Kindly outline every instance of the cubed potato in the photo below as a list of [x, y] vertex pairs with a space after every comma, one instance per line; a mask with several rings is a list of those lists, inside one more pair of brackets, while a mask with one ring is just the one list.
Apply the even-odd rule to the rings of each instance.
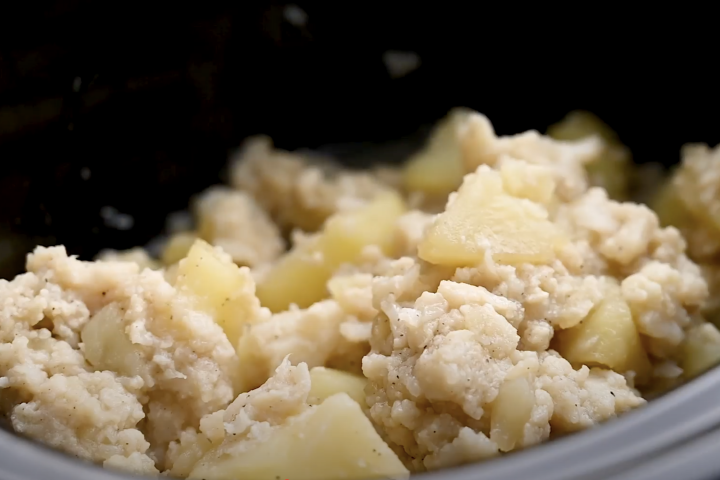
[[525, 425], [530, 420], [535, 401], [535, 396], [529, 381], [523, 376], [504, 380], [500, 387], [498, 394], [492, 405], [490, 438], [497, 444], [500, 450], [506, 452], [514, 449], [523, 438]]
[[445, 212], [439, 215], [428, 229], [418, 247], [418, 254], [422, 259], [431, 263], [455, 267], [469, 267], [483, 262], [486, 251], [490, 250], [497, 263], [518, 264], [525, 263], [542, 264], [554, 260], [556, 249], [561, 248], [566, 240], [561, 231], [548, 220], [547, 210], [539, 204], [506, 194], [500, 173], [482, 165], [476, 173], [467, 175], [456, 196], [449, 201]]
[[161, 256], [161, 260], [164, 265], [169, 266], [174, 264], [185, 258], [198, 237], [196, 233], [192, 232], [179, 232], [170, 237], [164, 247]]
[[569, 113], [559, 122], [550, 126], [547, 131], [548, 135], [558, 140], [563, 140], [570, 141], [582, 139], [592, 135], [597, 135], [602, 138], [605, 142], [612, 144], [618, 144], [619, 142], [617, 135], [608, 125], [592, 113], [585, 111], [577, 110]]
[[405, 479], [409, 473], [397, 456], [381, 438], [358, 404], [345, 393], [339, 393], [328, 398], [319, 406], [271, 432], [269, 437], [253, 442], [241, 439], [237, 444], [225, 445], [208, 453], [195, 467], [189, 477], [193, 479], [232, 480], [275, 480], [279, 479], [306, 480], [367, 479], [380, 478]]
[[609, 368], [621, 374], [631, 371], [636, 373], [636, 382], [641, 385], [647, 381], [651, 367], [649, 360], [632, 317], [631, 309], [623, 299], [618, 282], [607, 278], [605, 297], [581, 323], [569, 329], [557, 332], [555, 340], [558, 352], [574, 365], [600, 366]]
[[310, 370], [311, 382], [311, 390], [308, 397], [308, 403], [313, 404], [319, 404], [328, 398], [338, 393], [345, 393], [349, 396], [364, 408], [366, 403], [364, 390], [367, 382], [365, 378], [354, 374], [334, 369], [322, 367], [315, 367]]
[[460, 186], [464, 173], [465, 173], [459, 141], [460, 125], [470, 112], [465, 109], [454, 109], [436, 126], [424, 148], [411, 157], [405, 165], [403, 171], [403, 182], [406, 189], [412, 192], [422, 192], [430, 196], [445, 196], [454, 191]]
[[81, 340], [84, 345], [84, 354], [87, 361], [97, 370], [109, 370], [124, 376], [142, 375], [145, 364], [143, 353], [131, 341], [126, 334], [123, 321], [123, 313], [117, 303], [111, 303], [101, 309], [86, 323], [81, 332]]
[[175, 285], [177, 280], [179, 267], [179, 263], [176, 263], [171, 265], [164, 268], [163, 271], [163, 275], [166, 281], [172, 285]]
[[202, 458], [206, 454], [215, 446], [211, 440], [206, 435], [199, 433], [191, 442], [183, 443], [177, 447], [178, 449], [175, 453], [172, 460], [172, 465], [168, 473], [174, 478], [185, 478], [190, 474], [195, 466]]
[[276, 313], [286, 310], [293, 303], [302, 308], [306, 308], [327, 296], [326, 282], [332, 276], [332, 267], [324, 258], [322, 249], [324, 243], [319, 235], [311, 239], [306, 239], [303, 244], [296, 247], [279, 259], [277, 263], [268, 269], [259, 281], [257, 288], [257, 295], [262, 305]]
[[602, 138], [606, 144], [599, 156], [585, 165], [591, 184], [605, 188], [612, 199], [626, 199], [628, 194], [629, 179], [632, 172], [632, 167], [630, 151], [619, 142], [617, 135], [612, 129], [596, 116], [588, 112], [582, 111], [574, 111], [569, 114], [560, 122], [548, 128], [548, 135], [558, 140], [570, 141], [583, 139], [595, 134]]
[[668, 181], [659, 189], [652, 203], [652, 207], [658, 216], [658, 218], [663, 226], [673, 226], [680, 227], [694, 221], [691, 214], [680, 199], [672, 182]]
[[714, 325], [709, 323], [705, 323], [692, 328], [688, 331], [683, 345], [682, 354], [682, 360], [681, 364], [686, 378], [692, 378], [719, 364], [720, 364], [720, 333]]
[[602, 187], [607, 191], [610, 198], [618, 200], [624, 200], [628, 198], [629, 183], [632, 173], [632, 166], [630, 152], [625, 146], [607, 145], [602, 154], [593, 161], [586, 163], [585, 168], [591, 185]]
[[394, 246], [395, 232], [395, 222], [405, 211], [405, 204], [400, 196], [393, 192], [384, 192], [359, 209], [337, 213], [327, 220], [323, 229], [318, 235], [305, 241], [286, 254], [267, 272], [263, 276], [257, 287], [257, 294], [263, 306], [267, 307], [274, 312], [285, 311], [293, 303], [303, 309], [326, 297], [328, 293], [326, 285], [333, 273], [340, 265], [356, 261], [365, 247], [371, 245], [377, 245], [385, 254], [390, 254]]
[[248, 267], [238, 267], [231, 258], [202, 240], [197, 238], [185, 259], [180, 261], [175, 284], [179, 291], [192, 297], [195, 303], [195, 307], [211, 315], [222, 328], [233, 345], [237, 346], [243, 327], [247, 323], [256, 321], [259, 308], [259, 302], [255, 295], [255, 284]]

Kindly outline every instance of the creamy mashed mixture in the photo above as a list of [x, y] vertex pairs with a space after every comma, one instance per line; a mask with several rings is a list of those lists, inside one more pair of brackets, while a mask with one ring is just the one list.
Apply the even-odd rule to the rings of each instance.
[[476, 112], [458, 108], [439, 124], [425, 147], [400, 167], [351, 172], [329, 162], [275, 149], [268, 138], [250, 139], [232, 163], [231, 185], [211, 188], [192, 203], [196, 229], [171, 236], [158, 260], [139, 248], [124, 252], [105, 251], [93, 262], [79, 261], [61, 247], [39, 247], [27, 257], [27, 272], [0, 284], [0, 410], [16, 431], [85, 460], [130, 472], [212, 480], [275, 479], [393, 478], [489, 458], [587, 428], [643, 405], [647, 397], [700, 373], [720, 360], [720, 331], [704, 319], [719, 308], [708, 297], [720, 293], [720, 157], [717, 150], [689, 145], [681, 165], [657, 205], [664, 223], [645, 205], [620, 201], [628, 196], [630, 155], [608, 128], [588, 114], [574, 113], [544, 135], [536, 131], [497, 137], [488, 118]]

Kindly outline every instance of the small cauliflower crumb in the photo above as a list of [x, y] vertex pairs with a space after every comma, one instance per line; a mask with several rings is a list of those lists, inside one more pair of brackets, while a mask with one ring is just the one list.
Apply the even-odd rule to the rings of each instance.
[[712, 149], [703, 144], [690, 144], [683, 147], [681, 154], [682, 158], [681, 164], [661, 191], [655, 206], [659, 215], [668, 223], [678, 228], [687, 243], [689, 257], [700, 264], [702, 273], [708, 284], [710, 294], [703, 306], [703, 311], [708, 318], [717, 323], [720, 315], [720, 309], [717, 304], [720, 291], [718, 254], [720, 253], [720, 201], [718, 195], [720, 191], [720, 145]]
[[253, 267], [272, 262], [284, 251], [284, 244], [278, 228], [263, 209], [259, 207], [253, 198], [246, 193], [223, 187], [213, 187], [201, 195], [195, 206], [196, 216], [198, 220], [200, 235], [209, 242], [222, 248], [237, 264]]
[[341, 170], [337, 165], [319, 161], [313, 162], [300, 155], [274, 149], [271, 140], [265, 137], [254, 137], [248, 141], [233, 162], [231, 173], [231, 186], [251, 194], [270, 214], [275, 221], [283, 228], [300, 228], [306, 231], [315, 231], [321, 226], [325, 219], [338, 210], [354, 207], [359, 202], [371, 199], [377, 194], [390, 188], [383, 180], [389, 179], [387, 174], [375, 175], [366, 172]]

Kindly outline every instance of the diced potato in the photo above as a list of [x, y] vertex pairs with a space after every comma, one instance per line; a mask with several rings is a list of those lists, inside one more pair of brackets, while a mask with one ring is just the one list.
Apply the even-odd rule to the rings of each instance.
[[517, 443], [523, 440], [525, 424], [530, 420], [535, 401], [533, 389], [525, 377], [518, 377], [504, 380], [500, 387], [497, 397], [493, 402], [491, 416], [491, 430], [490, 437], [498, 446], [500, 450], [506, 452], [514, 449]]
[[355, 210], [337, 213], [327, 220], [321, 233], [297, 246], [285, 255], [267, 272], [263, 276], [257, 287], [257, 293], [262, 305], [275, 312], [286, 311], [291, 304], [295, 304], [301, 308], [306, 308], [328, 295], [326, 284], [334, 272], [340, 265], [356, 261], [365, 247], [371, 245], [376, 245], [384, 252], [388, 254], [392, 251], [395, 235], [395, 222], [405, 211], [405, 206], [401, 197], [395, 192], [383, 192], [367, 204]]
[[422, 192], [431, 196], [444, 196], [456, 190], [460, 185], [465, 172], [459, 142], [459, 125], [469, 115], [470, 111], [463, 109], [455, 109], [449, 113], [447, 117], [441, 121], [431, 134], [430, 139], [423, 149], [410, 158], [404, 167], [403, 176], [403, 182], [406, 189], [412, 192]]
[[180, 261], [175, 284], [178, 290], [194, 298], [195, 307], [210, 314], [223, 329], [231, 343], [236, 347], [245, 324], [256, 320], [259, 303], [255, 295], [255, 284], [248, 267], [238, 267], [229, 256], [224, 255], [203, 240], [196, 239], [186, 258]]
[[570, 141], [583, 139], [596, 134], [605, 141], [606, 145], [601, 154], [594, 160], [585, 165], [591, 185], [600, 186], [606, 189], [610, 197], [614, 199], [625, 199], [628, 194], [628, 185], [631, 172], [631, 158], [629, 150], [620, 144], [615, 132], [601, 120], [589, 112], [581, 111], [574, 111], [569, 114], [560, 122], [548, 128], [548, 135], [558, 140]]
[[617, 135], [608, 125], [592, 113], [585, 111], [577, 110], [569, 113], [559, 122], [549, 127], [547, 132], [549, 136], [558, 140], [565, 140], [569, 141], [582, 139], [592, 135], [598, 135], [606, 142], [612, 144], [618, 144], [619, 142]]
[[587, 318], [576, 326], [556, 333], [557, 348], [560, 354], [574, 365], [602, 366], [620, 373], [635, 372], [637, 384], [643, 384], [648, 378], [651, 366], [632, 317], [630, 308], [623, 298], [619, 286], [616, 281], [607, 278], [605, 297], [603, 301], [591, 311]]
[[496, 262], [511, 264], [529, 263], [542, 264], [554, 259], [556, 250], [566, 241], [560, 230], [547, 219], [547, 209], [528, 200], [514, 197], [505, 192], [500, 174], [486, 166], [480, 166], [476, 173], [467, 175], [456, 195], [448, 204], [446, 211], [438, 216], [426, 232], [418, 247], [419, 257], [431, 263], [455, 267], [464, 267], [476, 265], [482, 262], [486, 251], [490, 249]]
[[84, 353], [87, 360], [96, 370], [109, 370], [124, 376], [133, 376], [142, 374], [145, 363], [142, 352], [131, 342], [125, 332], [123, 321], [123, 314], [116, 302], [107, 305], [97, 312], [83, 328], [81, 334], [81, 339], [84, 345]]
[[[679, 229], [686, 241], [688, 255], [697, 263], [716, 264], [717, 254], [720, 250], [720, 235], [710, 223], [692, 213], [678, 195], [678, 186], [671, 180], [663, 183], [656, 193], [651, 205], [657, 214], [661, 224], [665, 227], [673, 226]], [[720, 299], [711, 298], [709, 303], [717, 303]], [[707, 278], [709, 283], [713, 283], [717, 280]], [[711, 287], [711, 292], [716, 291]]]
[[185, 258], [198, 237], [194, 232], [181, 232], [173, 235], [166, 243], [161, 255], [161, 259], [164, 265], [168, 266], [176, 263]]
[[668, 181], [660, 188], [652, 204], [652, 207], [658, 216], [658, 218], [663, 226], [673, 226], [680, 227], [694, 221], [690, 213], [680, 199], [672, 182]]
[[364, 390], [367, 380], [363, 377], [342, 371], [323, 367], [315, 367], [310, 370], [311, 382], [311, 390], [308, 397], [308, 403], [313, 404], [320, 404], [326, 399], [338, 393], [345, 393], [348, 395], [360, 405], [364, 407], [366, 403]]
[[200, 432], [193, 442], [180, 445], [173, 458], [172, 466], [168, 473], [174, 478], [185, 478], [190, 474], [195, 466], [202, 458], [206, 454], [215, 446], [209, 438]]
[[720, 364], [720, 333], [714, 325], [709, 323], [704, 323], [689, 330], [684, 341], [682, 353], [682, 366], [685, 378], [692, 378], [719, 364]]
[[175, 285], [177, 280], [179, 267], [179, 263], [175, 263], [163, 269], [163, 274], [166, 281], [172, 285]]
[[258, 283], [257, 290], [257, 295], [262, 305], [277, 313], [286, 310], [293, 303], [302, 308], [306, 308], [327, 295], [326, 283], [332, 274], [332, 267], [323, 259], [321, 239], [319, 235], [317, 237], [304, 241], [303, 244], [293, 249], [285, 255], [265, 273]]
[[310, 412], [271, 432], [270, 437], [254, 442], [231, 447], [232, 454], [224, 453], [227, 448], [222, 451], [212, 451], [195, 466], [189, 477], [193, 479], [236, 480], [275, 480], [279, 479], [306, 480], [367, 479], [380, 478], [403, 479], [409, 477], [409, 472], [395, 454], [381, 438], [358, 404], [346, 394], [340, 393], [328, 398]]
[[608, 145], [597, 159], [584, 165], [591, 185], [603, 187], [607, 191], [610, 198], [618, 200], [628, 199], [629, 182], [632, 172], [632, 167], [630, 154], [628, 149], [622, 146]]

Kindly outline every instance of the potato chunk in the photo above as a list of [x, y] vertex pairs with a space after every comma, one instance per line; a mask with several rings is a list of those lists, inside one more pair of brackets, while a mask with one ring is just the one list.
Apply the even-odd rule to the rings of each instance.
[[214, 320], [222, 327], [231, 343], [236, 347], [244, 324], [258, 320], [259, 302], [255, 296], [255, 284], [248, 267], [238, 267], [231, 258], [202, 240], [196, 239], [186, 258], [180, 261], [175, 284], [178, 290], [194, 298], [195, 307], [213, 316]]
[[685, 378], [693, 378], [720, 363], [720, 333], [714, 325], [709, 323], [704, 323], [689, 330], [683, 344], [682, 359], [682, 366]]
[[326, 284], [334, 272], [341, 264], [355, 262], [365, 247], [371, 245], [377, 245], [384, 253], [389, 254], [393, 248], [395, 236], [395, 222], [405, 211], [405, 205], [398, 193], [384, 192], [368, 203], [357, 209], [338, 213], [328, 219], [322, 231], [316, 236], [298, 245], [284, 256], [264, 275], [257, 288], [257, 294], [262, 304], [274, 312], [285, 311], [292, 303], [304, 309], [328, 295]]
[[510, 379], [505, 379], [501, 385], [497, 396], [492, 405], [491, 426], [491, 438], [498, 446], [501, 451], [506, 452], [514, 449], [523, 438], [525, 425], [530, 419], [535, 402], [535, 396], [530, 384], [524, 376]]
[[605, 298], [579, 325], [557, 333], [557, 348], [560, 354], [574, 365], [603, 366], [622, 374], [631, 371], [635, 372], [637, 381], [640, 385], [647, 380], [651, 366], [633, 319], [630, 308], [623, 298], [618, 283], [608, 278], [606, 283]]
[[329, 368], [321, 367], [315, 367], [310, 370], [311, 384], [311, 390], [308, 397], [309, 404], [320, 404], [326, 399], [338, 393], [345, 393], [363, 407], [366, 405], [365, 394], [364, 390], [367, 380], [363, 377], [346, 372]]
[[328, 398], [320, 405], [309, 412], [272, 431], [268, 437], [258, 441], [241, 442], [230, 454], [218, 454], [212, 451], [196, 465], [189, 477], [195, 479], [232, 480], [273, 480], [289, 478], [293, 480], [323, 480], [388, 478], [399, 479], [409, 477], [409, 472], [395, 454], [380, 437], [358, 404], [345, 393], [339, 393]]
[[116, 303], [111, 303], [99, 310], [83, 328], [81, 338], [84, 345], [84, 353], [87, 360], [96, 370], [109, 370], [124, 376], [133, 376], [141, 374], [145, 363], [142, 354], [133, 344], [126, 334], [124, 329], [122, 312]]
[[196, 233], [192, 232], [181, 232], [175, 234], [166, 242], [161, 255], [161, 260], [164, 265], [169, 266], [174, 264], [185, 258], [198, 237]]
[[509, 195], [504, 191], [502, 179], [499, 173], [483, 165], [473, 174], [467, 175], [456, 196], [449, 201], [445, 212], [439, 215], [430, 226], [418, 247], [419, 257], [431, 263], [455, 267], [464, 267], [476, 265], [482, 262], [486, 251], [490, 251], [497, 262], [511, 264], [529, 263], [542, 264], [554, 259], [556, 250], [565, 240], [560, 230], [548, 220], [546, 209], [536, 203]]
[[406, 189], [412, 192], [422, 192], [430, 196], [444, 196], [456, 190], [460, 185], [465, 172], [459, 140], [460, 131], [459, 126], [468, 116], [471, 112], [465, 109], [455, 109], [448, 114], [433, 131], [427, 143], [424, 148], [411, 157], [405, 165], [403, 173], [403, 182]]
[[660, 221], [663, 226], [683, 226], [693, 221], [692, 216], [680, 199], [672, 182], [666, 182], [658, 191], [652, 203], [652, 208], [657, 214]]

